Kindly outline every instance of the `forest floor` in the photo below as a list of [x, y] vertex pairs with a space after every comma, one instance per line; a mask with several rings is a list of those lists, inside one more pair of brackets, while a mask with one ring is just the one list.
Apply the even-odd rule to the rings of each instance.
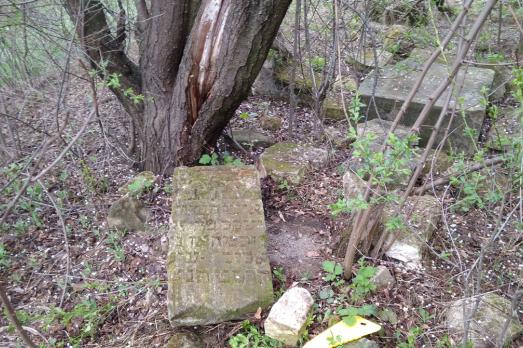
[[[47, 346], [80, 343], [85, 347], [132, 347], [145, 346], [164, 347], [175, 330], [170, 326], [167, 315], [166, 255], [168, 242], [167, 234], [170, 211], [170, 179], [157, 178], [156, 188], [144, 197], [152, 214], [147, 232], [124, 232], [107, 229], [106, 218], [109, 207], [121, 194], [117, 190], [138, 173], [120, 146], [125, 143], [126, 131], [119, 126], [125, 122], [125, 114], [114, 97], [106, 89], [99, 92], [101, 120], [91, 120], [87, 130], [59, 165], [40, 182], [42, 189], [29, 190], [30, 195], [23, 198], [0, 235], [0, 277], [7, 280], [7, 291], [20, 319], [35, 341]], [[312, 173], [297, 187], [285, 187], [267, 178], [262, 181], [263, 198], [268, 232], [270, 236], [269, 251], [274, 272], [274, 287], [277, 292], [296, 284], [309, 289], [316, 301], [313, 323], [307, 332], [311, 338], [328, 326], [328, 316], [339, 304], [345, 290], [324, 280], [321, 268], [323, 260], [340, 261], [344, 251], [339, 242], [347, 227], [347, 216], [332, 216], [328, 205], [335, 203], [342, 192], [343, 163], [350, 155], [349, 150], [337, 150], [324, 167]], [[454, 201], [453, 190], [437, 191], [445, 219], [433, 237], [422, 271], [412, 271], [389, 259], [367, 260], [369, 265], [386, 265], [398, 283], [391, 289], [379, 291], [365, 298], [365, 302], [394, 313], [388, 321], [373, 318], [384, 326], [384, 331], [370, 337], [384, 347], [395, 347], [409, 339], [415, 327], [420, 329], [415, 339], [415, 346], [436, 346], [449, 334], [444, 326], [444, 311], [453, 300], [463, 297], [465, 287], [463, 275], [477, 256], [483, 244], [491, 237], [496, 209], [474, 209], [464, 214], [451, 213], [450, 208]], [[484, 267], [487, 271], [481, 280], [481, 292], [493, 291], [508, 298], [521, 283], [523, 272], [523, 241], [513, 222], [509, 221], [498, 243], [500, 247], [487, 251]], [[271, 133], [260, 128], [259, 117], [265, 113], [285, 119], [290, 106], [282, 101], [250, 96], [236, 113], [248, 112], [252, 116], [247, 120], [237, 117], [232, 122], [233, 127], [255, 129], [281, 141], [310, 142], [314, 122], [311, 110], [303, 107], [297, 109], [297, 128], [290, 134], [285, 120], [281, 130]], [[31, 92], [25, 119], [27, 126], [19, 129], [22, 154], [30, 154], [42, 144], [44, 124], [55, 117], [50, 114], [58, 97], [50, 81]], [[65, 104], [57, 117], [60, 122], [69, 119], [63, 141], [68, 141], [80, 128], [90, 111], [89, 84], [84, 80], [73, 78], [74, 87], [66, 91]], [[242, 322], [227, 322], [216, 325], [186, 329], [202, 334], [208, 347], [225, 347], [229, 338], [242, 330]], [[4, 190], [9, 182], [19, 186], [27, 176], [23, 161], [1, 170], [0, 185]], [[0, 347], [19, 347], [17, 335], [4, 316], [0, 316]], [[246, 163], [255, 163], [261, 151], [254, 151], [248, 155], [228, 149]], [[55, 158], [62, 148], [60, 143], [46, 153], [49, 159]], [[0, 198], [0, 204], [6, 204], [15, 192], [7, 190]], [[261, 328], [266, 312], [260, 317], [250, 318], [251, 323]], [[332, 150], [331, 145], [325, 141], [314, 145]], [[332, 294], [324, 297], [325, 289], [334, 289]], [[345, 131], [344, 121], [335, 125]], [[523, 338], [514, 344], [523, 346]], [[22, 92], [11, 91], [13, 97]], [[55, 207], [46, 192], [54, 199]]]

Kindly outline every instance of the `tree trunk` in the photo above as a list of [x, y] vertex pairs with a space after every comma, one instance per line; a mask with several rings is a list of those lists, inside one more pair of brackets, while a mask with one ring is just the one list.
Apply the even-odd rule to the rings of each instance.
[[[97, 68], [101, 77], [106, 79], [116, 72], [120, 78], [120, 87], [111, 87], [124, 107], [135, 122], [140, 142], [140, 154], [144, 169], [163, 174], [171, 172], [175, 166], [195, 163], [204, 151], [212, 148], [237, 107], [246, 96], [265, 59], [291, 0], [219, 0], [151, 1], [149, 7], [144, 0], [136, 0], [138, 16], [137, 24], [140, 50], [140, 63], [138, 68], [123, 53], [121, 35], [112, 36], [103, 8], [99, 0], [67, 0], [66, 6], [74, 22], [78, 21], [77, 32], [93, 67]], [[133, 95], [143, 96], [143, 102], [130, 99], [129, 87]], [[102, 62], [109, 62], [104, 68], [100, 69]]]

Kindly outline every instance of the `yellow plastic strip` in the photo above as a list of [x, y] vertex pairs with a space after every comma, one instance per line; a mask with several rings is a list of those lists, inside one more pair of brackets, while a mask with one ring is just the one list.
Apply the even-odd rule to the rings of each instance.
[[381, 326], [375, 323], [358, 316], [357, 315], [355, 324], [350, 326], [341, 321], [322, 332], [304, 345], [303, 348], [329, 348], [336, 347], [341, 345], [361, 338], [381, 330]]

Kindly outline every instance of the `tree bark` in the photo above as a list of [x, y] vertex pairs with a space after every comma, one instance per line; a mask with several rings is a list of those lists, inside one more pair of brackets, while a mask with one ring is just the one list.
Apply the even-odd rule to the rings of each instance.
[[[212, 147], [233, 115], [234, 111], [246, 96], [264, 61], [291, 0], [209, 0], [151, 1], [149, 6], [145, 0], [136, 0], [138, 16], [137, 26], [140, 56], [139, 68], [125, 55], [116, 35], [111, 33], [103, 6], [99, 0], [66, 0], [66, 7], [73, 21], [78, 21], [77, 32], [89, 60], [103, 79], [115, 73], [120, 77], [120, 86], [112, 89], [126, 110], [135, 122], [140, 142], [140, 155], [144, 169], [161, 174], [170, 173], [175, 166], [197, 162], [203, 151]], [[143, 96], [143, 101], [132, 100], [123, 92], [130, 89], [137, 95]]]

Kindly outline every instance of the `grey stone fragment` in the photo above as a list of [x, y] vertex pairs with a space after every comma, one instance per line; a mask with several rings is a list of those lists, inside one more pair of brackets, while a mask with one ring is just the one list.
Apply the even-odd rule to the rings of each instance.
[[[408, 268], [417, 269], [422, 268], [422, 257], [427, 244], [441, 219], [442, 214], [438, 200], [432, 196], [427, 195], [423, 196], [412, 196], [408, 198], [399, 216], [405, 224], [405, 228], [395, 232], [385, 231], [383, 232], [391, 234], [384, 245], [391, 245], [385, 254], [389, 257], [403, 262]], [[396, 205], [385, 207], [383, 219], [385, 221], [389, 218], [396, 216]]]
[[375, 49], [368, 48], [356, 52], [352, 55], [348, 55], [346, 59], [347, 63], [353, 66], [360, 71], [367, 71], [377, 66], [379, 68], [383, 67], [391, 61], [393, 54], [384, 50], [380, 49]]
[[112, 204], [109, 210], [107, 221], [109, 227], [123, 230], [141, 232], [145, 231], [146, 227], [146, 223], [149, 213], [148, 209], [145, 206], [142, 201], [137, 198], [125, 195]]
[[[446, 324], [448, 329], [459, 336], [464, 334], [464, 310], [465, 308], [466, 317], [469, 322], [469, 338], [475, 348], [484, 348], [496, 346], [497, 341], [503, 330], [507, 319], [511, 314], [511, 301], [493, 293], [489, 293], [478, 297], [456, 300], [448, 309], [446, 313]], [[523, 327], [516, 316], [511, 319], [504, 337], [503, 346], [510, 343], [519, 333], [523, 332]], [[479, 304], [475, 313], [471, 313], [475, 307], [479, 299]]]
[[343, 132], [337, 128], [332, 126], [330, 126], [325, 128], [324, 133], [324, 138], [331, 143], [336, 147], [341, 148], [346, 148], [348, 147], [350, 143], [349, 138], [348, 138], [346, 133]]
[[288, 142], [282, 142], [274, 145], [266, 149], [260, 157], [260, 168], [262, 176], [270, 176], [278, 182], [286, 180], [291, 184], [299, 184], [307, 173], [313, 169], [319, 168], [328, 161], [328, 153], [326, 150], [306, 145], [301, 145]]
[[[421, 73], [420, 67], [415, 64], [411, 65], [407, 61], [399, 63], [395, 66], [388, 66], [381, 70], [378, 78], [373, 101], [371, 101], [374, 89], [374, 74], [369, 74], [360, 86], [359, 90], [362, 100], [367, 106], [363, 113], [368, 112], [369, 118], [375, 118], [379, 116], [384, 119], [393, 120]], [[481, 102], [483, 98], [482, 87], [490, 90], [494, 76], [494, 71], [487, 69], [468, 67], [466, 71], [461, 70], [457, 77], [459, 82], [464, 77], [464, 83], [460, 96], [464, 101], [456, 106], [457, 110], [464, 112], [464, 119], [459, 112], [450, 128], [450, 136], [445, 146], [468, 152], [474, 150], [473, 141], [477, 140], [464, 135], [465, 123], [479, 134], [485, 115], [485, 104]], [[401, 121], [404, 126], [412, 126], [431, 95], [448, 75], [448, 67], [440, 64], [433, 64]], [[426, 120], [422, 125], [420, 131], [420, 147], [425, 145], [444, 105], [449, 89], [438, 100], [431, 109]], [[449, 117], [447, 117], [436, 137], [435, 146], [442, 141]], [[453, 97], [451, 101], [449, 110], [453, 109], [456, 101]]]
[[376, 290], [389, 289], [393, 287], [396, 282], [395, 278], [394, 278], [386, 266], [379, 266], [378, 265], [376, 274], [370, 279], [370, 282], [376, 286]]
[[173, 196], [171, 229], [169, 233], [169, 248], [167, 265], [168, 279], [168, 308], [169, 318], [174, 326], [202, 325], [243, 318], [261, 308], [267, 308], [273, 301], [272, 280], [266, 247], [267, 236], [266, 232], [259, 179], [254, 166], [215, 166], [203, 167], [179, 167], [175, 169], [173, 177]]
[[200, 337], [195, 334], [191, 333], [183, 332], [175, 333], [170, 339], [167, 344], [167, 348], [203, 348], [204, 345]]
[[355, 173], [349, 170], [344, 175], [342, 179], [343, 181], [344, 196], [347, 200], [356, 198], [359, 196], [363, 196], [367, 186], [367, 182], [362, 179]]
[[305, 326], [307, 321], [307, 316], [312, 306], [314, 301], [311, 295], [305, 288], [295, 287], [286, 291], [278, 301], [273, 306], [264, 324], [265, 334], [270, 337], [283, 342], [287, 345], [292, 346], [296, 345]]
[[269, 147], [275, 143], [274, 139], [266, 135], [251, 129], [232, 129], [232, 135], [233, 139], [243, 146], [247, 148], [258, 147], [264, 148]]
[[253, 95], [268, 96], [277, 97], [281, 97], [285, 96], [283, 88], [277, 83], [274, 74], [274, 63], [272, 59], [267, 59], [264, 63], [259, 73], [252, 86], [251, 90]]
[[281, 118], [276, 116], [269, 116], [265, 115], [261, 117], [260, 122], [261, 126], [264, 130], [277, 131], [281, 129], [282, 125], [283, 122]]
[[363, 338], [356, 341], [347, 343], [344, 346], [344, 347], [349, 348], [379, 348], [379, 345], [374, 341], [364, 338]]

